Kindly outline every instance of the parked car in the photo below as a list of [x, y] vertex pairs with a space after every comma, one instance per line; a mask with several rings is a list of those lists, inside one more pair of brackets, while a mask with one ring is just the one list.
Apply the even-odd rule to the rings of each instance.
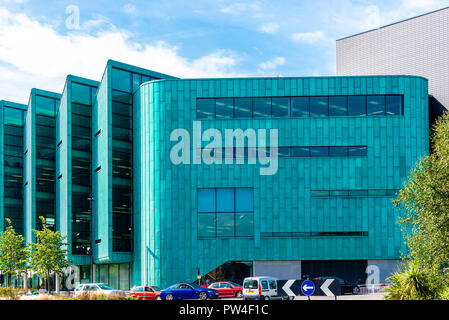
[[116, 290], [104, 284], [100, 283], [99, 284], [95, 283], [92, 283], [88, 284], [80, 284], [76, 287], [74, 291], [74, 295], [77, 296], [83, 294], [91, 294], [100, 293], [113, 296], [124, 295], [124, 292], [120, 290]]
[[214, 289], [204, 288], [196, 284], [188, 283], [179, 283], [171, 286], [161, 292], [160, 296], [162, 300], [170, 300], [193, 299], [198, 299], [202, 300], [211, 299], [217, 299], [219, 296], [219, 292]]
[[217, 290], [219, 292], [219, 296], [220, 298], [227, 297], [233, 297], [242, 298], [243, 296], [243, 286], [232, 282], [226, 281], [222, 281], [224, 282], [217, 282], [210, 284], [208, 288]]
[[354, 295], [358, 295], [360, 292], [360, 287], [358, 284], [349, 282], [339, 277], [331, 276], [324, 276], [322, 277], [318, 277], [314, 278], [314, 280], [318, 280], [335, 279], [340, 282], [341, 290], [341, 294], [344, 294], [349, 293]]
[[287, 296], [281, 296], [277, 289], [277, 280], [279, 279], [272, 277], [263, 276], [259, 277], [250, 277], [244, 279], [243, 288], [243, 300], [276, 300], [291, 299]]
[[160, 300], [160, 296], [161, 290], [159, 287], [153, 286], [136, 286], [131, 289], [129, 295], [131, 297], [135, 297], [139, 299], [140, 300]]

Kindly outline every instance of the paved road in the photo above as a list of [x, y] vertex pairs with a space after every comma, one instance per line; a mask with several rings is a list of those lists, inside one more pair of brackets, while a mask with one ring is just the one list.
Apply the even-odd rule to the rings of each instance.
[[[361, 295], [363, 294], [355, 295], [346, 295], [338, 296], [336, 301], [341, 300], [383, 300], [383, 295], [385, 294], [380, 293], [377, 293], [373, 294], [367, 294]], [[336, 300], [334, 299], [336, 298], [332, 297], [311, 296], [310, 300]], [[303, 300], [307, 302], [308, 298], [304, 296], [299, 296], [294, 299], [295, 300]], [[242, 299], [234, 298], [223, 298], [220, 300], [240, 300]]]

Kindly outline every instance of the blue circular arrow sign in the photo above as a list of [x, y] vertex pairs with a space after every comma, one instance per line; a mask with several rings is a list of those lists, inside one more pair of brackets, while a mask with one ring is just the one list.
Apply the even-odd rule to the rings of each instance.
[[315, 290], [315, 285], [312, 281], [308, 280], [304, 280], [301, 285], [301, 289], [302, 293], [306, 296], [310, 296], [314, 294]]

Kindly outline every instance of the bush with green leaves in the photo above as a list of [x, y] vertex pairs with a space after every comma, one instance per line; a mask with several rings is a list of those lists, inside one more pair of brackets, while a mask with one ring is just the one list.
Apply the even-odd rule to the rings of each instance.
[[432, 154], [421, 159], [416, 167], [412, 171], [408, 180], [394, 201], [395, 206], [402, 209], [403, 215], [398, 219], [409, 251], [403, 256], [407, 264], [403, 267], [389, 279], [390, 285], [387, 291], [386, 298], [403, 300], [418, 299], [439, 299], [446, 295], [442, 292], [447, 292], [448, 284], [448, 277], [447, 268], [449, 260], [449, 112], [441, 116], [433, 127], [432, 142], [433, 150]]

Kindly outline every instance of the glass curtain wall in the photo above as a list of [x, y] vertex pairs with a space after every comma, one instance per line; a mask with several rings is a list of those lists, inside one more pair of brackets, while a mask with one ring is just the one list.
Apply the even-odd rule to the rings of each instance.
[[71, 133], [72, 157], [71, 156], [72, 177], [72, 254], [83, 255], [89, 255], [91, 248], [91, 241], [90, 237], [91, 229], [91, 216], [92, 208], [91, 204], [92, 192], [91, 174], [92, 170], [92, 143], [91, 139], [92, 119], [92, 103], [97, 91], [97, 87], [87, 85], [81, 83], [71, 82]]
[[132, 177], [133, 141], [132, 137], [133, 127], [132, 112], [133, 98], [132, 94], [143, 82], [147, 82], [154, 79], [144, 75], [116, 68], [112, 68], [112, 161], [113, 177], [112, 181], [113, 187], [112, 195], [113, 199], [113, 251], [118, 252], [131, 252], [133, 248], [132, 228], [133, 224], [132, 211], [132, 201], [133, 197], [132, 190]]
[[4, 141], [3, 143], [4, 157], [4, 218], [9, 218], [16, 232], [23, 235], [24, 231], [23, 200], [23, 193], [22, 189], [23, 179], [23, 156], [24, 134], [25, 110], [5, 106], [3, 110], [4, 128]]
[[56, 150], [56, 109], [59, 99], [38, 95], [35, 96], [36, 114], [35, 118], [36, 150], [36, 226], [38, 230], [42, 229], [42, 223], [39, 217], [44, 216], [48, 228], [55, 230], [56, 226], [56, 196], [55, 171], [56, 165], [55, 160]]

